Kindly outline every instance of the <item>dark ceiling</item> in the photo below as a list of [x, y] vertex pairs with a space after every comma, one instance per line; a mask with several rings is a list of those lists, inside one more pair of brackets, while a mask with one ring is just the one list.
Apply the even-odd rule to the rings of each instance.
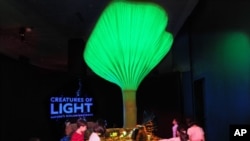
[[[21, 56], [29, 59], [29, 62], [34, 65], [44, 68], [55, 70], [59, 70], [66, 71], [68, 68], [68, 43], [69, 39], [79, 38], [86, 40], [91, 32], [101, 12], [110, 1], [111, 0], [36, 0], [0, 0], [0, 53], [11, 57], [17, 59]], [[169, 22], [166, 30], [176, 35], [198, 2], [198, 0], [152, 0], [152, 1], [162, 6], [167, 11], [169, 18]], [[160, 64], [161, 68], [167, 70], [167, 71], [172, 69], [171, 51]], [[23, 27], [30, 27], [31, 31], [25, 32], [25, 36], [21, 38], [19, 33], [22, 32]]]

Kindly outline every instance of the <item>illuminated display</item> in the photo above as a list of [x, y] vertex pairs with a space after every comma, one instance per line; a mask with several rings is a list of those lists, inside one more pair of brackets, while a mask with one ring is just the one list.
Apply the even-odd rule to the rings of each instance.
[[168, 16], [164, 8], [154, 3], [148, 2], [122, 1], [113, 1], [106, 7], [100, 16], [87, 42], [83, 54], [83, 58], [86, 63], [93, 72], [104, 79], [119, 86], [122, 90], [123, 108], [123, 119], [124, 121], [123, 126], [126, 128], [131, 128], [136, 126], [137, 122], [136, 91], [143, 80], [159, 63], [167, 54], [169, 51], [173, 42], [173, 37], [171, 33], [166, 31], [168, 20]]
[[93, 106], [93, 98], [89, 97], [51, 97], [50, 100], [50, 118], [53, 119], [63, 118], [80, 117], [86, 117], [93, 116], [92, 108]]

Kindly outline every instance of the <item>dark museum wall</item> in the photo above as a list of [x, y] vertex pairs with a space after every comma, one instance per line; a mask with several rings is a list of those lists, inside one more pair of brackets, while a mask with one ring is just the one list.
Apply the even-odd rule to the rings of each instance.
[[[22, 59], [17, 61], [1, 55], [0, 61], [1, 69], [0, 75], [1, 79], [1, 91], [2, 121], [2, 133], [1, 140], [27, 140], [31, 137], [39, 137], [43, 140], [59, 140], [63, 135], [64, 130], [63, 125], [66, 119], [62, 119], [58, 120], [54, 119], [50, 119], [49, 98], [52, 96], [60, 96], [63, 94], [69, 96], [76, 96], [76, 92], [78, 88], [78, 81], [79, 77], [68, 73], [51, 71], [35, 67], [29, 64], [29, 60]], [[171, 137], [171, 122], [173, 117], [181, 117], [180, 84], [179, 73], [171, 73], [162, 76], [162, 77], [151, 75], [145, 78], [138, 89], [137, 93], [138, 115], [138, 124], [142, 123], [143, 113], [146, 110], [154, 113], [157, 118], [157, 122], [159, 122], [156, 134], [161, 137]], [[93, 75], [86, 77], [82, 77], [83, 89], [82, 95], [87, 95], [93, 97], [94, 101], [94, 105], [93, 109], [94, 113], [94, 117], [86, 118], [90, 121], [94, 121], [98, 119], [106, 119], [109, 127], [122, 127], [123, 121], [121, 92], [119, 87], [99, 77]], [[21, 129], [13, 135], [13, 128]]]
[[[29, 64], [28, 60], [23, 61], [19, 61], [13, 60], [1, 55], [1, 70], [0, 74], [1, 78], [1, 98], [2, 116], [2, 131], [1, 140], [27, 140], [31, 137], [41, 136], [44, 137], [53, 136], [52, 132], [55, 128], [50, 124], [49, 117], [49, 109], [47, 103], [49, 96], [57, 93], [60, 88], [67, 83], [70, 79], [62, 73], [46, 71], [47, 70], [41, 70], [30, 65]], [[19, 129], [13, 136], [13, 128]]]
[[[228, 1], [222, 0], [212, 0], [208, 1], [200, 1], [196, 8], [193, 12], [182, 31], [175, 40], [175, 44], [172, 50], [179, 53], [173, 53], [174, 59], [178, 65], [175, 69], [182, 71], [182, 78], [183, 86], [185, 115], [192, 116], [202, 124], [205, 130], [207, 141], [220, 140], [226, 141], [229, 140], [229, 127], [233, 124], [250, 124], [250, 17], [250, 1], [244, 0], [237, 1], [233, 0]], [[180, 65], [184, 64], [183, 60], [188, 61], [190, 66]], [[182, 49], [183, 53], [178, 52]], [[194, 92], [192, 96], [192, 91]]]

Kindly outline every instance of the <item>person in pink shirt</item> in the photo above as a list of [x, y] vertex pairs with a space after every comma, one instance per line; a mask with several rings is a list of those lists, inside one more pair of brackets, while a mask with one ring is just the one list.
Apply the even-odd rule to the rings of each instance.
[[203, 128], [198, 125], [198, 124], [194, 122], [190, 122], [189, 125], [189, 129], [188, 127], [187, 132], [189, 139], [189, 141], [205, 141], [205, 134]]

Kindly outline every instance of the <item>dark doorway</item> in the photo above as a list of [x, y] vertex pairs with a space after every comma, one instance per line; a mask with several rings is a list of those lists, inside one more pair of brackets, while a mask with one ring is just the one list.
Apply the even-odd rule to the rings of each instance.
[[204, 87], [205, 79], [203, 78], [201, 78], [194, 81], [194, 105], [195, 119], [204, 129], [205, 127], [205, 122], [204, 105]]

